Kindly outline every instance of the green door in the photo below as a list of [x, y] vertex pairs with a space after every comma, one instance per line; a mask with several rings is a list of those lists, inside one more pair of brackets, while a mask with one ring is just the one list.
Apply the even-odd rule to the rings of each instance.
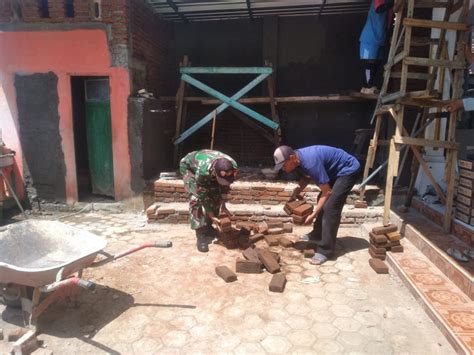
[[92, 193], [101, 195], [114, 196], [114, 180], [113, 167], [112, 136], [110, 106], [109, 85], [108, 79], [93, 79], [85, 81], [86, 101], [86, 130], [89, 166], [92, 186]]

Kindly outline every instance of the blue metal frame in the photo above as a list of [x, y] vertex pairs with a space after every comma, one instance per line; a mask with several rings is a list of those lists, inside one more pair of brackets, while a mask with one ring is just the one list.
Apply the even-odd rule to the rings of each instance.
[[[183, 67], [179, 69], [182, 74], [181, 80], [186, 82], [205, 92], [223, 102], [215, 110], [217, 115], [226, 109], [230, 106], [240, 111], [258, 121], [275, 130], [279, 128], [278, 124], [255, 111], [239, 103], [238, 100], [266, 78], [272, 73], [272, 68], [266, 67], [237, 68], [225, 67], [211, 67], [207, 68], [195, 67]], [[212, 88], [187, 74], [188, 73], [211, 74], [252, 74], [259, 73], [261, 74], [232, 96], [229, 97]], [[174, 144], [178, 145], [202, 127], [212, 119], [214, 110], [212, 111], [192, 126], [185, 131], [175, 140]]]
[[272, 74], [272, 68], [270, 67], [210, 67], [180, 67], [180, 74]]

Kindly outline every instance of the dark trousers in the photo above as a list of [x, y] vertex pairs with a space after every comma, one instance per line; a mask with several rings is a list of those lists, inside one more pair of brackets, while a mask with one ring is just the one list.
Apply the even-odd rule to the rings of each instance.
[[314, 222], [313, 229], [311, 233], [311, 239], [317, 240], [318, 242], [317, 252], [326, 256], [329, 257], [334, 254], [338, 230], [340, 223], [342, 211], [347, 197], [358, 178], [358, 172], [351, 175], [338, 177], [334, 182], [330, 183], [332, 190], [331, 194]]

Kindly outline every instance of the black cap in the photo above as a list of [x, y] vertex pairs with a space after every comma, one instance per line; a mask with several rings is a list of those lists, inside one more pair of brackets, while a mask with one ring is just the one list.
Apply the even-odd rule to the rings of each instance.
[[214, 163], [214, 168], [216, 175], [216, 179], [217, 181], [220, 185], [227, 186], [234, 182], [234, 174], [233, 174], [229, 176], [223, 176], [222, 177], [221, 172], [225, 172], [227, 173], [234, 170], [234, 166], [233, 166], [232, 162], [225, 158], [218, 158]]

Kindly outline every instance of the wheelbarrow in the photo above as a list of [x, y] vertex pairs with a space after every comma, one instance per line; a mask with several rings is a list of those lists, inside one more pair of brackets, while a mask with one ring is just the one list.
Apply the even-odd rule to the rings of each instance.
[[[7, 306], [21, 307], [24, 316], [29, 314], [25, 321], [26, 325], [35, 324], [38, 317], [50, 305], [57, 300], [65, 298], [76, 299], [81, 288], [92, 290], [96, 287], [92, 281], [82, 279], [83, 270], [88, 267], [100, 266], [145, 248], [154, 247], [167, 248], [173, 246], [170, 241], [149, 242], [114, 255], [107, 254], [102, 250], [108, 245], [104, 239], [92, 233], [81, 230], [56, 221], [36, 220], [28, 220], [0, 228], [0, 294], [3, 298]], [[105, 256], [101, 260], [95, 261], [99, 253]]]

